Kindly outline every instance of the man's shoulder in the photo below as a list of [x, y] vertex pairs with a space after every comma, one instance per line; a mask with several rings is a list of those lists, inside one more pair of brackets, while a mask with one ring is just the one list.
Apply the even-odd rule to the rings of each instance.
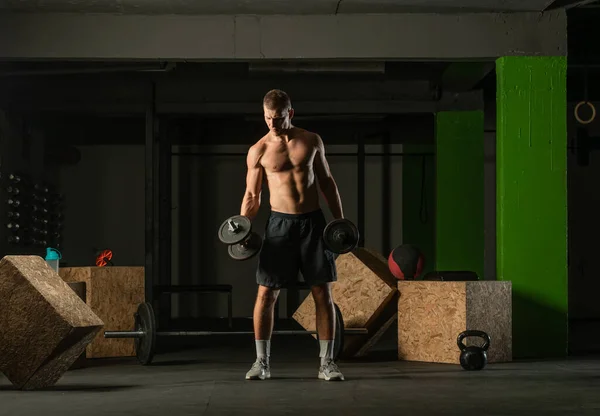
[[266, 147], [266, 144], [267, 134], [260, 139], [253, 144], [252, 144], [248, 150], [248, 154], [250, 155], [254, 155], [258, 157], [263, 153]]
[[259, 139], [252, 145], [251, 145], [250, 149], [257, 149], [264, 148], [266, 145], [268, 137], [268, 133], [267, 135], [265, 135]]
[[298, 136], [302, 138], [311, 142], [316, 142], [316, 141], [321, 139], [318, 133], [301, 128], [296, 127]]

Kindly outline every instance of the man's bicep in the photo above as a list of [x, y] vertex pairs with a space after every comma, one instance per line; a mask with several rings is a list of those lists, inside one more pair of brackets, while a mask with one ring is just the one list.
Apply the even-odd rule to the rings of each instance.
[[246, 183], [247, 192], [254, 194], [258, 194], [262, 186], [262, 177], [263, 173], [261, 167], [254, 167], [248, 169]]
[[256, 153], [251, 150], [248, 155], [247, 160], [246, 190], [246, 192], [254, 194], [258, 194], [262, 186], [262, 180], [263, 172], [262, 167], [258, 161], [256, 155]]
[[315, 165], [315, 173], [319, 182], [329, 179], [331, 177], [331, 173], [328, 161], [325, 153], [325, 149], [321, 138], [317, 135], [316, 153], [314, 167]]

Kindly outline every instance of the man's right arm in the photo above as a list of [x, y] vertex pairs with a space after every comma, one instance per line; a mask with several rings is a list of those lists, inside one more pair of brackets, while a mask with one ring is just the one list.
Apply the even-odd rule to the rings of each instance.
[[260, 163], [260, 152], [258, 148], [253, 145], [248, 152], [246, 163], [247, 163], [246, 189], [241, 206], [240, 215], [246, 216], [253, 220], [258, 213], [260, 205], [261, 194], [263, 175], [263, 169]]

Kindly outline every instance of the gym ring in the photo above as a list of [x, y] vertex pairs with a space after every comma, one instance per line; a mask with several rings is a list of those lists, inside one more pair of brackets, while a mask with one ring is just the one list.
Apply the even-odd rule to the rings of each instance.
[[[580, 101], [576, 106], [574, 111], [574, 115], [576, 119], [579, 123], [584, 124], [584, 125], [589, 124], [595, 120], [596, 115], [596, 111], [595, 107], [591, 102], [587, 101]], [[578, 114], [580, 107], [587, 104], [588, 106], [592, 111], [592, 116], [587, 120], [582, 120]]]

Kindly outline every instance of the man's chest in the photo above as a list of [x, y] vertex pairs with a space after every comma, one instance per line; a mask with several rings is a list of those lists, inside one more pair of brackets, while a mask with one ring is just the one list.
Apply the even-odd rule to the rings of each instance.
[[278, 146], [267, 149], [262, 158], [262, 164], [265, 169], [276, 171], [287, 170], [295, 168], [303, 168], [311, 165], [314, 158], [314, 149], [301, 145], [294, 146]]

